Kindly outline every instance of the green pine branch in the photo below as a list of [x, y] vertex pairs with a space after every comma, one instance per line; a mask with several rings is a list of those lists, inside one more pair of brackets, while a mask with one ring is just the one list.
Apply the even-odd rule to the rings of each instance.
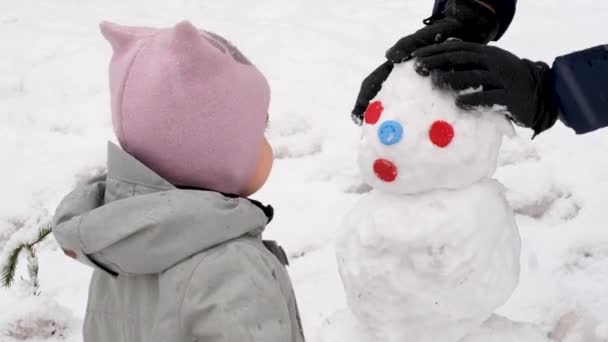
[[[23, 243], [14, 248], [9, 254], [8, 258], [4, 264], [1, 274], [0, 285], [4, 287], [10, 287], [14, 283], [16, 270], [17, 270], [19, 256], [24, 249], [28, 250], [30, 255], [34, 258], [36, 257], [34, 252], [33, 247], [45, 239], [49, 235], [52, 233], [52, 227], [49, 225], [45, 225], [39, 229], [37, 237], [33, 242], [29, 243]], [[38, 270], [36, 266], [36, 270], [32, 269], [31, 271], [35, 271], [36, 275]]]
[[52, 229], [51, 225], [46, 225], [42, 227], [41, 227], [38, 232], [38, 236], [36, 240], [27, 246], [32, 247], [39, 243], [52, 233]]
[[16, 271], [18, 262], [18, 258], [25, 245], [21, 244], [10, 252], [8, 258], [7, 262], [5, 264], [2, 269], [2, 277], [0, 281], [3, 287], [10, 287], [14, 281]]

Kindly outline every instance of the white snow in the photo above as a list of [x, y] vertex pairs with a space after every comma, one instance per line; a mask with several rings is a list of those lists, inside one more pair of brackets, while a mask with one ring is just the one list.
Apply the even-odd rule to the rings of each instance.
[[[184, 19], [228, 37], [267, 75], [273, 89], [269, 137], [281, 154], [269, 182], [257, 198], [274, 205], [278, 215], [268, 230], [268, 237], [279, 240], [292, 258], [290, 267], [308, 339], [314, 342], [325, 321], [347, 304], [338, 273], [333, 247], [336, 231], [346, 214], [369, 188], [363, 184], [356, 160], [360, 129], [351, 123], [350, 112], [362, 78], [382, 62], [384, 51], [401, 36], [418, 29], [432, 8], [432, 1], [382, 0], [301, 0], [148, 1], [1, 0], [0, 7], [0, 175], [3, 196], [0, 202], [0, 249], [15, 230], [35, 230], [50, 218], [60, 198], [80, 179], [104, 168], [106, 140], [113, 139], [107, 84], [107, 65], [112, 51], [98, 32], [97, 23], [104, 19], [131, 25], [171, 25]], [[531, 132], [518, 128], [519, 137], [505, 141], [496, 176], [506, 187], [507, 197], [516, 211], [523, 240], [521, 280], [516, 291], [499, 313], [513, 321], [527, 322], [551, 336], [553, 341], [574, 342], [602, 342], [608, 340], [608, 241], [606, 199], [608, 192], [608, 129], [579, 137], [561, 125], [530, 142]], [[18, 279], [14, 289], [0, 289], [0, 341], [82, 341], [79, 331], [85, 308], [90, 270], [66, 257], [51, 239], [39, 246], [41, 295], [32, 299], [25, 283]], [[606, 42], [608, 2], [592, 0], [539, 0], [519, 2], [518, 15], [500, 45], [523, 57], [551, 61], [555, 56]], [[498, 334], [515, 331], [507, 325], [491, 326], [489, 331]], [[47, 319], [62, 327], [60, 337], [45, 325]], [[27, 276], [26, 260], [22, 258], [18, 275]], [[523, 334], [519, 342], [537, 342]]]
[[409, 339], [421, 342], [457, 342], [484, 322], [494, 310], [506, 302], [517, 285], [519, 274], [520, 239], [512, 213], [502, 194], [502, 186], [495, 181], [487, 180], [459, 190], [440, 190], [411, 195], [392, 195], [375, 190], [366, 196], [352, 209], [339, 233], [336, 246], [338, 263], [350, 307], [360, 323], [372, 331], [373, 339], [356, 341], [379, 341], [394, 342]]
[[493, 316], [486, 321], [482, 327], [475, 332], [466, 337], [462, 342], [518, 342], [522, 341], [531, 342], [548, 342], [549, 340], [547, 336], [539, 331], [538, 328], [530, 324], [520, 323], [515, 323], [501, 316]]
[[[469, 335], [464, 338], [461, 342], [548, 342], [552, 341], [533, 324], [525, 323], [515, 323], [508, 319], [501, 316], [493, 315], [479, 328]], [[344, 310], [337, 313], [333, 316], [325, 321], [321, 334], [321, 340], [326, 341], [348, 341], [355, 342], [372, 340], [368, 330], [362, 328], [350, 311]], [[588, 338], [584, 341], [590, 341]]]

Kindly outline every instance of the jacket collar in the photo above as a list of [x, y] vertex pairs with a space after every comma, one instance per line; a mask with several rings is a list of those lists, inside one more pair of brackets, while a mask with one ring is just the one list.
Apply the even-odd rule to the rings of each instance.
[[[107, 162], [108, 172], [108, 178], [124, 182], [142, 185], [148, 187], [160, 190], [169, 190], [178, 189], [217, 192], [217, 191], [201, 188], [180, 186], [176, 187], [138, 160], [129, 154], [112, 142], [108, 142], [108, 158]], [[259, 201], [248, 198], [244, 198], [250, 202], [263, 211], [268, 220], [268, 224], [274, 218], [274, 210], [272, 206], [263, 204]], [[231, 198], [243, 198], [241, 196], [233, 194], [221, 193], [223, 196]]]
[[169, 190], [177, 188], [138, 160], [123, 150], [115, 144], [111, 142], [108, 142], [108, 158], [107, 162], [108, 174], [108, 178], [141, 185], [162, 190]]

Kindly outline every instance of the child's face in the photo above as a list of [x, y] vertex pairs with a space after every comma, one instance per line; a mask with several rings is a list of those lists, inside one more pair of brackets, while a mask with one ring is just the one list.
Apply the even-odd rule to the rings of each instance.
[[254, 172], [252, 176], [246, 184], [244, 189], [240, 195], [247, 197], [255, 193], [264, 185], [267, 180], [272, 168], [273, 162], [273, 153], [272, 148], [264, 136], [260, 149], [258, 161], [255, 168]]

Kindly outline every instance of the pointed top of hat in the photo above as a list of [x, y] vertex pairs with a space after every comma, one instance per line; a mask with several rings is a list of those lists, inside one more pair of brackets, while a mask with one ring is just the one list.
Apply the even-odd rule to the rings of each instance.
[[230, 62], [232, 58], [227, 58], [225, 50], [222, 45], [216, 42], [201, 31], [188, 21], [182, 21], [173, 27], [170, 31], [170, 47], [174, 54], [174, 58], [180, 61], [178, 65], [182, 68], [192, 68], [197, 70], [202, 63], [218, 67]]
[[155, 33], [157, 30], [151, 28], [141, 27], [133, 27], [120, 25], [106, 21], [102, 21], [99, 26], [102, 34], [111, 45], [115, 53], [125, 49], [143, 37], [149, 36]]
[[197, 39], [197, 40], [201, 38], [201, 34], [199, 30], [190, 22], [186, 20], [184, 20], [175, 25], [173, 29], [174, 31], [174, 38], [180, 40]]

